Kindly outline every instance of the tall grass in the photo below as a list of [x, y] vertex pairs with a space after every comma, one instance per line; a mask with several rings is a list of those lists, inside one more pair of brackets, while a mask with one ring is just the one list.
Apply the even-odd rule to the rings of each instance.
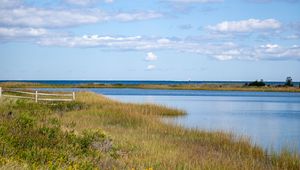
[[146, 104], [127, 104], [111, 100], [103, 96], [85, 92], [80, 92], [77, 96], [77, 101], [68, 103], [37, 103], [21, 100], [1, 100], [0, 105], [1, 120], [0, 125], [0, 140], [5, 152], [0, 157], [0, 164], [3, 168], [12, 167], [64, 168], [74, 168], [78, 167], [82, 169], [92, 168], [109, 169], [208, 169], [300, 169], [300, 158], [299, 153], [293, 153], [286, 151], [279, 153], [270, 153], [257, 146], [252, 145], [247, 139], [243, 138], [236, 139], [233, 135], [221, 132], [209, 132], [192, 129], [187, 129], [177, 126], [163, 123], [160, 117], [164, 115], [182, 115], [186, 112], [175, 109], [171, 109], [161, 106]]

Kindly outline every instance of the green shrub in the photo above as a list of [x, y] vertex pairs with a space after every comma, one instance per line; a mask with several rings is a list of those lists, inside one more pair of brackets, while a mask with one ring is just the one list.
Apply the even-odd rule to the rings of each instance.
[[[19, 163], [26, 162], [32, 169], [46, 167], [46, 169], [67, 168], [90, 169], [99, 167], [98, 163], [101, 162], [100, 157], [105, 156], [114, 159], [117, 154], [116, 150], [112, 151], [112, 141], [109, 150], [104, 150], [105, 141], [111, 141], [101, 130], [91, 131], [86, 131], [81, 134], [75, 134], [74, 131], [63, 131], [61, 127], [61, 121], [53, 114], [58, 111], [67, 111], [83, 109], [87, 106], [77, 102], [63, 103], [48, 103], [44, 104], [21, 100], [15, 101], [7, 101], [5, 104], [1, 103], [0, 116], [0, 160], [12, 160]], [[0, 161], [0, 167], [6, 164], [11, 161]], [[7, 112], [12, 112], [13, 116], [8, 116]], [[37, 113], [41, 111], [41, 115]]]

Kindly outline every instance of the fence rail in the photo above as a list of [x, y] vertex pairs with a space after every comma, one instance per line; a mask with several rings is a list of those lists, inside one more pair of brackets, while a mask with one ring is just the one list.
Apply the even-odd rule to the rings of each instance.
[[[65, 92], [60, 94], [58, 92], [57, 94], [53, 93], [48, 93], [35, 91], [33, 92], [24, 91], [9, 89], [3, 90], [1, 86], [0, 88], [0, 98], [3, 97], [16, 98], [27, 99], [31, 99], [36, 101], [34, 102], [43, 101], [74, 101], [75, 99], [75, 92], [71, 92], [69, 93]], [[4, 92], [12, 93], [14, 94], [4, 94]], [[22, 95], [28, 95], [26, 96], [20, 96]], [[64, 97], [62, 98], [56, 98], [58, 97]], [[50, 96], [53, 98], [49, 98]], [[46, 98], [47, 96], [48, 98]], [[31, 96], [28, 96], [29, 95]]]

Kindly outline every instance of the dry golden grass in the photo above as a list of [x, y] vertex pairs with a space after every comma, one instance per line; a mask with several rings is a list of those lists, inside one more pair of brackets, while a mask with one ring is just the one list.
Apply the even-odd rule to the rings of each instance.
[[185, 113], [179, 110], [169, 109], [164, 107], [149, 105], [126, 104], [114, 101], [102, 96], [91, 93], [83, 92], [78, 94], [78, 101], [90, 105], [89, 109], [78, 111], [68, 112], [61, 117], [66, 129], [70, 123], [76, 124], [74, 129], [79, 133], [87, 129], [100, 129], [105, 131], [113, 140], [120, 150], [119, 168], [126, 169], [144, 169], [148, 168], [159, 169], [298, 169], [300, 168], [300, 161], [299, 154], [287, 152], [269, 154], [259, 147], [251, 144], [248, 140], [243, 138], [237, 139], [232, 135], [221, 132], [208, 132], [183, 128], [176, 126], [162, 123], [159, 115], [179, 115]]

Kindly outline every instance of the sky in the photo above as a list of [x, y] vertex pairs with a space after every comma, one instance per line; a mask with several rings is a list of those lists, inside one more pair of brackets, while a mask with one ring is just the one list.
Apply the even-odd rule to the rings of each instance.
[[285, 81], [287, 76], [291, 76], [294, 81], [300, 81], [300, 0], [41, 0], [0, 0], [0, 80], [163, 80], [226, 81], [248, 81], [264, 79], [266, 81]]

